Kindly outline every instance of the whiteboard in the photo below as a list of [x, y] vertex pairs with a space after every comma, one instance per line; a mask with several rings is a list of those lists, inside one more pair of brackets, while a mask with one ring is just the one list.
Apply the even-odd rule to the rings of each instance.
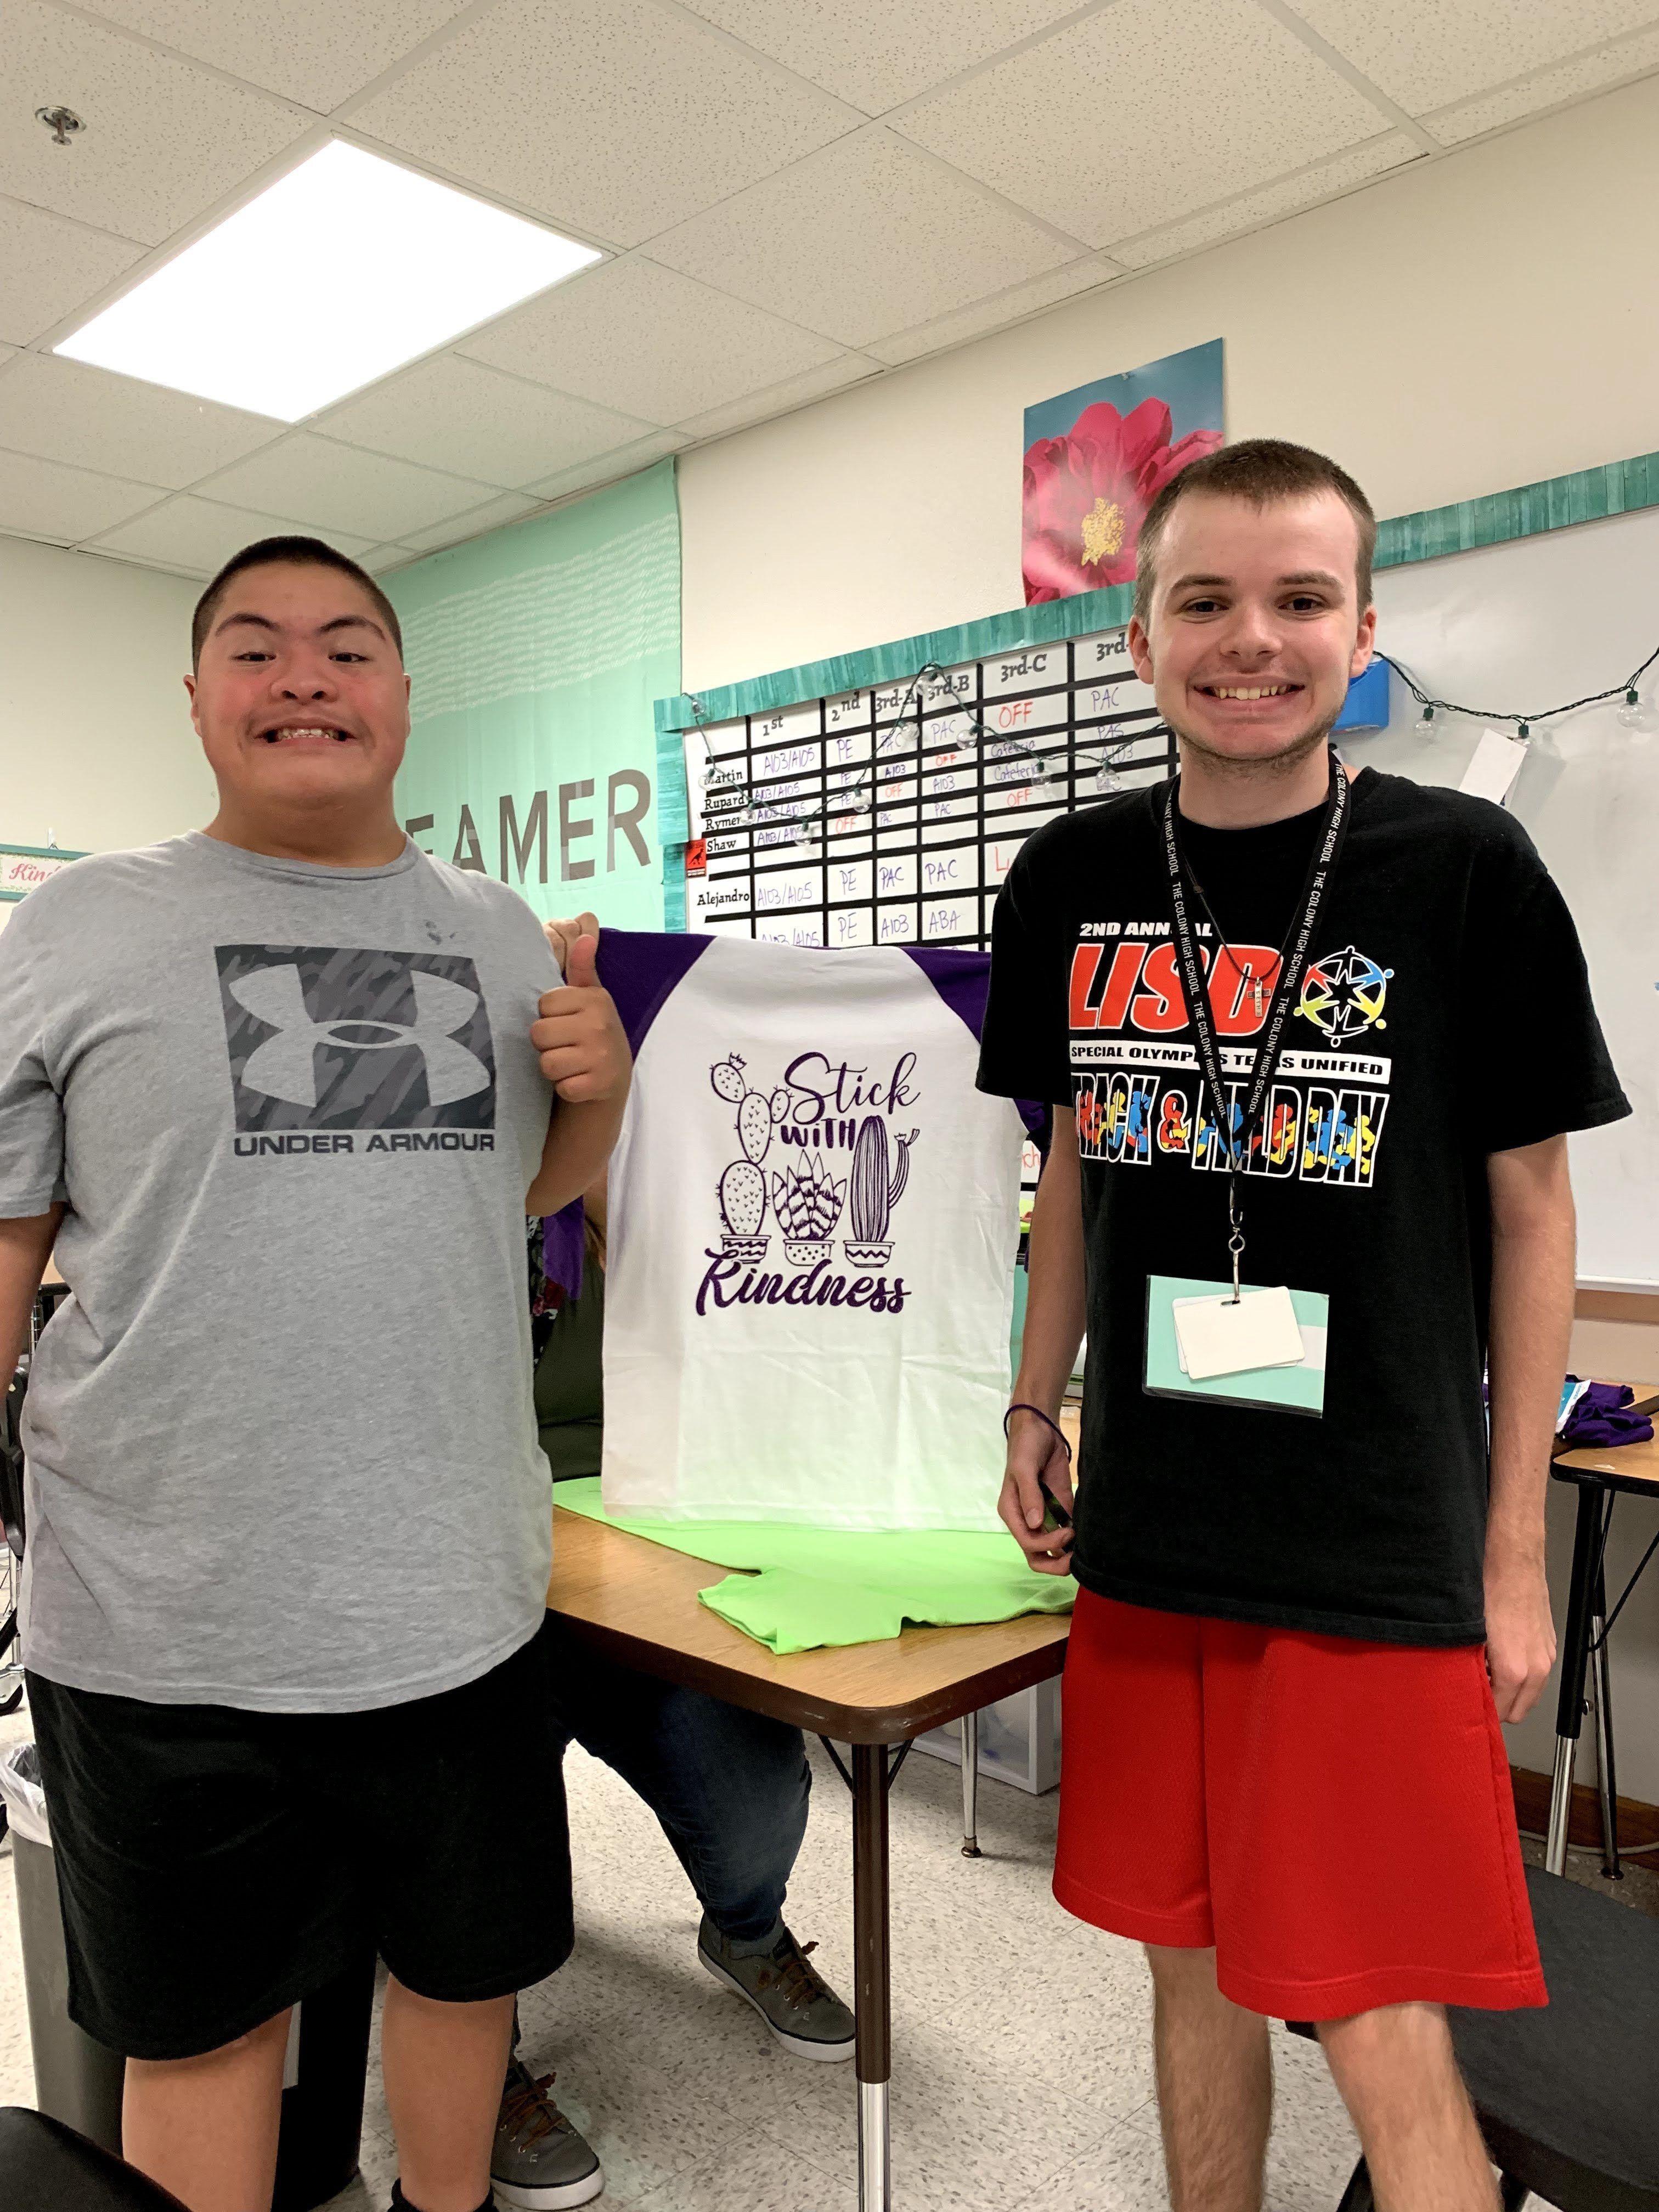
[[[1578, 1278], [1583, 1286], [1614, 1290], [1659, 1288], [1659, 667], [1642, 682], [1650, 728], [1636, 732], [1620, 726], [1618, 700], [1534, 726], [1529, 752], [1505, 803], [1530, 833], [1571, 908], [1585, 949], [1597, 1008], [1633, 1117], [1570, 1140], [1579, 1215]], [[1659, 510], [1648, 510], [1378, 572], [1379, 647], [1406, 665], [1430, 694], [1498, 711], [1531, 712], [1621, 681], [1659, 642]], [[1432, 784], [1456, 786], [1486, 725], [1461, 717], [1428, 738], [1413, 731], [1419, 709], [1394, 678], [1389, 727], [1373, 734], [1344, 733], [1345, 757]], [[1503, 1040], [1490, 1040], [1495, 1066], [1502, 1068]]]

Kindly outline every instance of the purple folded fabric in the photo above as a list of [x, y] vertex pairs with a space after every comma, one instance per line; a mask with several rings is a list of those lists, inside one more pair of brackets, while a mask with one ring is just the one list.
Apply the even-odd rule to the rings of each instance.
[[1591, 1382], [1572, 1409], [1562, 1432], [1565, 1441], [1575, 1448], [1608, 1447], [1651, 1441], [1655, 1433], [1653, 1421], [1645, 1415], [1634, 1415], [1626, 1410], [1635, 1402], [1635, 1393], [1629, 1385]]
[[557, 1213], [544, 1218], [543, 1249], [544, 1272], [549, 1284], [562, 1290], [567, 1298], [574, 1301], [581, 1295], [585, 1251], [585, 1214], [582, 1200], [579, 1196]]

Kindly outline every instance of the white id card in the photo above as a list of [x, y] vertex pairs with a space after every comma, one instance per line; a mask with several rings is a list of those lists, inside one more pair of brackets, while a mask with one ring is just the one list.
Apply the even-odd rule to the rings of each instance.
[[1195, 1381], [1301, 1362], [1304, 1349], [1288, 1287], [1246, 1291], [1235, 1301], [1231, 1296], [1178, 1298], [1172, 1304], [1182, 1370]]
[[1229, 1284], [1212, 1280], [1154, 1276], [1148, 1278], [1144, 1388], [1151, 1395], [1186, 1399], [1202, 1398], [1221, 1405], [1261, 1407], [1319, 1417], [1322, 1413], [1328, 1325], [1328, 1300], [1323, 1293], [1245, 1285], [1237, 1305]]

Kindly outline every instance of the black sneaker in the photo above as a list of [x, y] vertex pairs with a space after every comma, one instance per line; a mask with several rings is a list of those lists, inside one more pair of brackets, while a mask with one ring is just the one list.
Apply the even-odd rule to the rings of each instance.
[[588, 2203], [602, 2193], [605, 2184], [601, 2164], [590, 2145], [548, 2094], [556, 2076], [531, 2077], [526, 2067], [514, 2057], [508, 2068], [492, 2152], [491, 2180], [496, 2204], [525, 2212], [558, 2212]]

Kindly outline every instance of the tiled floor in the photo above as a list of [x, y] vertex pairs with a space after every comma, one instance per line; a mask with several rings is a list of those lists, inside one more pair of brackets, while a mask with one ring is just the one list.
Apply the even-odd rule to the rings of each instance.
[[[1047, 1893], [1056, 1804], [988, 1781], [981, 1790], [980, 1862], [958, 1854], [957, 1771], [918, 1757], [908, 1762], [892, 1795], [895, 2201], [908, 2212], [1131, 2212], [1166, 2204], [1151, 2089], [1146, 1973], [1137, 1950], [1068, 1920]], [[567, 1968], [525, 1998], [526, 2056], [538, 2073], [557, 2069], [558, 2094], [605, 2160], [611, 2212], [836, 2212], [854, 2204], [853, 2069], [803, 2063], [777, 2051], [756, 2018], [697, 1966], [696, 1902], [649, 1814], [607, 1770], [573, 1750], [568, 1767], [577, 1879], [578, 1951]], [[1334, 2212], [1356, 2154], [1351, 2130], [1316, 2049], [1274, 2030], [1279, 2101], [1267, 2200], [1273, 2212]], [[843, 1785], [815, 1747], [815, 1811], [788, 1908], [791, 1922], [843, 1994], [851, 1989], [850, 1811]], [[32, 2097], [8, 1848], [0, 1848], [0, 2103]], [[376, 2070], [372, 2071], [361, 2179], [336, 2201], [337, 2212], [380, 2212], [395, 2169]], [[1623, 1887], [1625, 1901], [1659, 1911], [1659, 1876], [1637, 1875]]]
[[[957, 1771], [921, 1757], [908, 1760], [892, 1797], [895, 2199], [908, 2212], [1128, 2212], [1166, 2203], [1152, 2099], [1148, 1983], [1139, 1950], [1070, 1921], [1048, 1895], [1056, 1804], [988, 1781], [981, 1791], [981, 1861], [960, 1856]], [[604, 2204], [623, 2212], [813, 2212], [855, 2203], [853, 2069], [799, 2061], [775, 2049], [758, 2021], [696, 1963], [696, 1903], [648, 1813], [608, 1771], [573, 1750], [568, 1766], [577, 1886], [578, 1950], [568, 1967], [523, 2001], [526, 2057], [538, 2073], [557, 2069], [557, 2094], [599, 2150], [609, 2179]], [[1314, 2050], [1279, 2037], [1279, 2112], [1271, 2202], [1276, 2212], [1333, 2212], [1356, 2155], [1349, 2124]], [[790, 1922], [842, 1993], [851, 1990], [850, 1801], [816, 1745], [813, 1817], [787, 1907]], [[383, 2206], [394, 2169], [379, 2099], [373, 2099], [362, 2184], [337, 2200], [340, 2212]]]

